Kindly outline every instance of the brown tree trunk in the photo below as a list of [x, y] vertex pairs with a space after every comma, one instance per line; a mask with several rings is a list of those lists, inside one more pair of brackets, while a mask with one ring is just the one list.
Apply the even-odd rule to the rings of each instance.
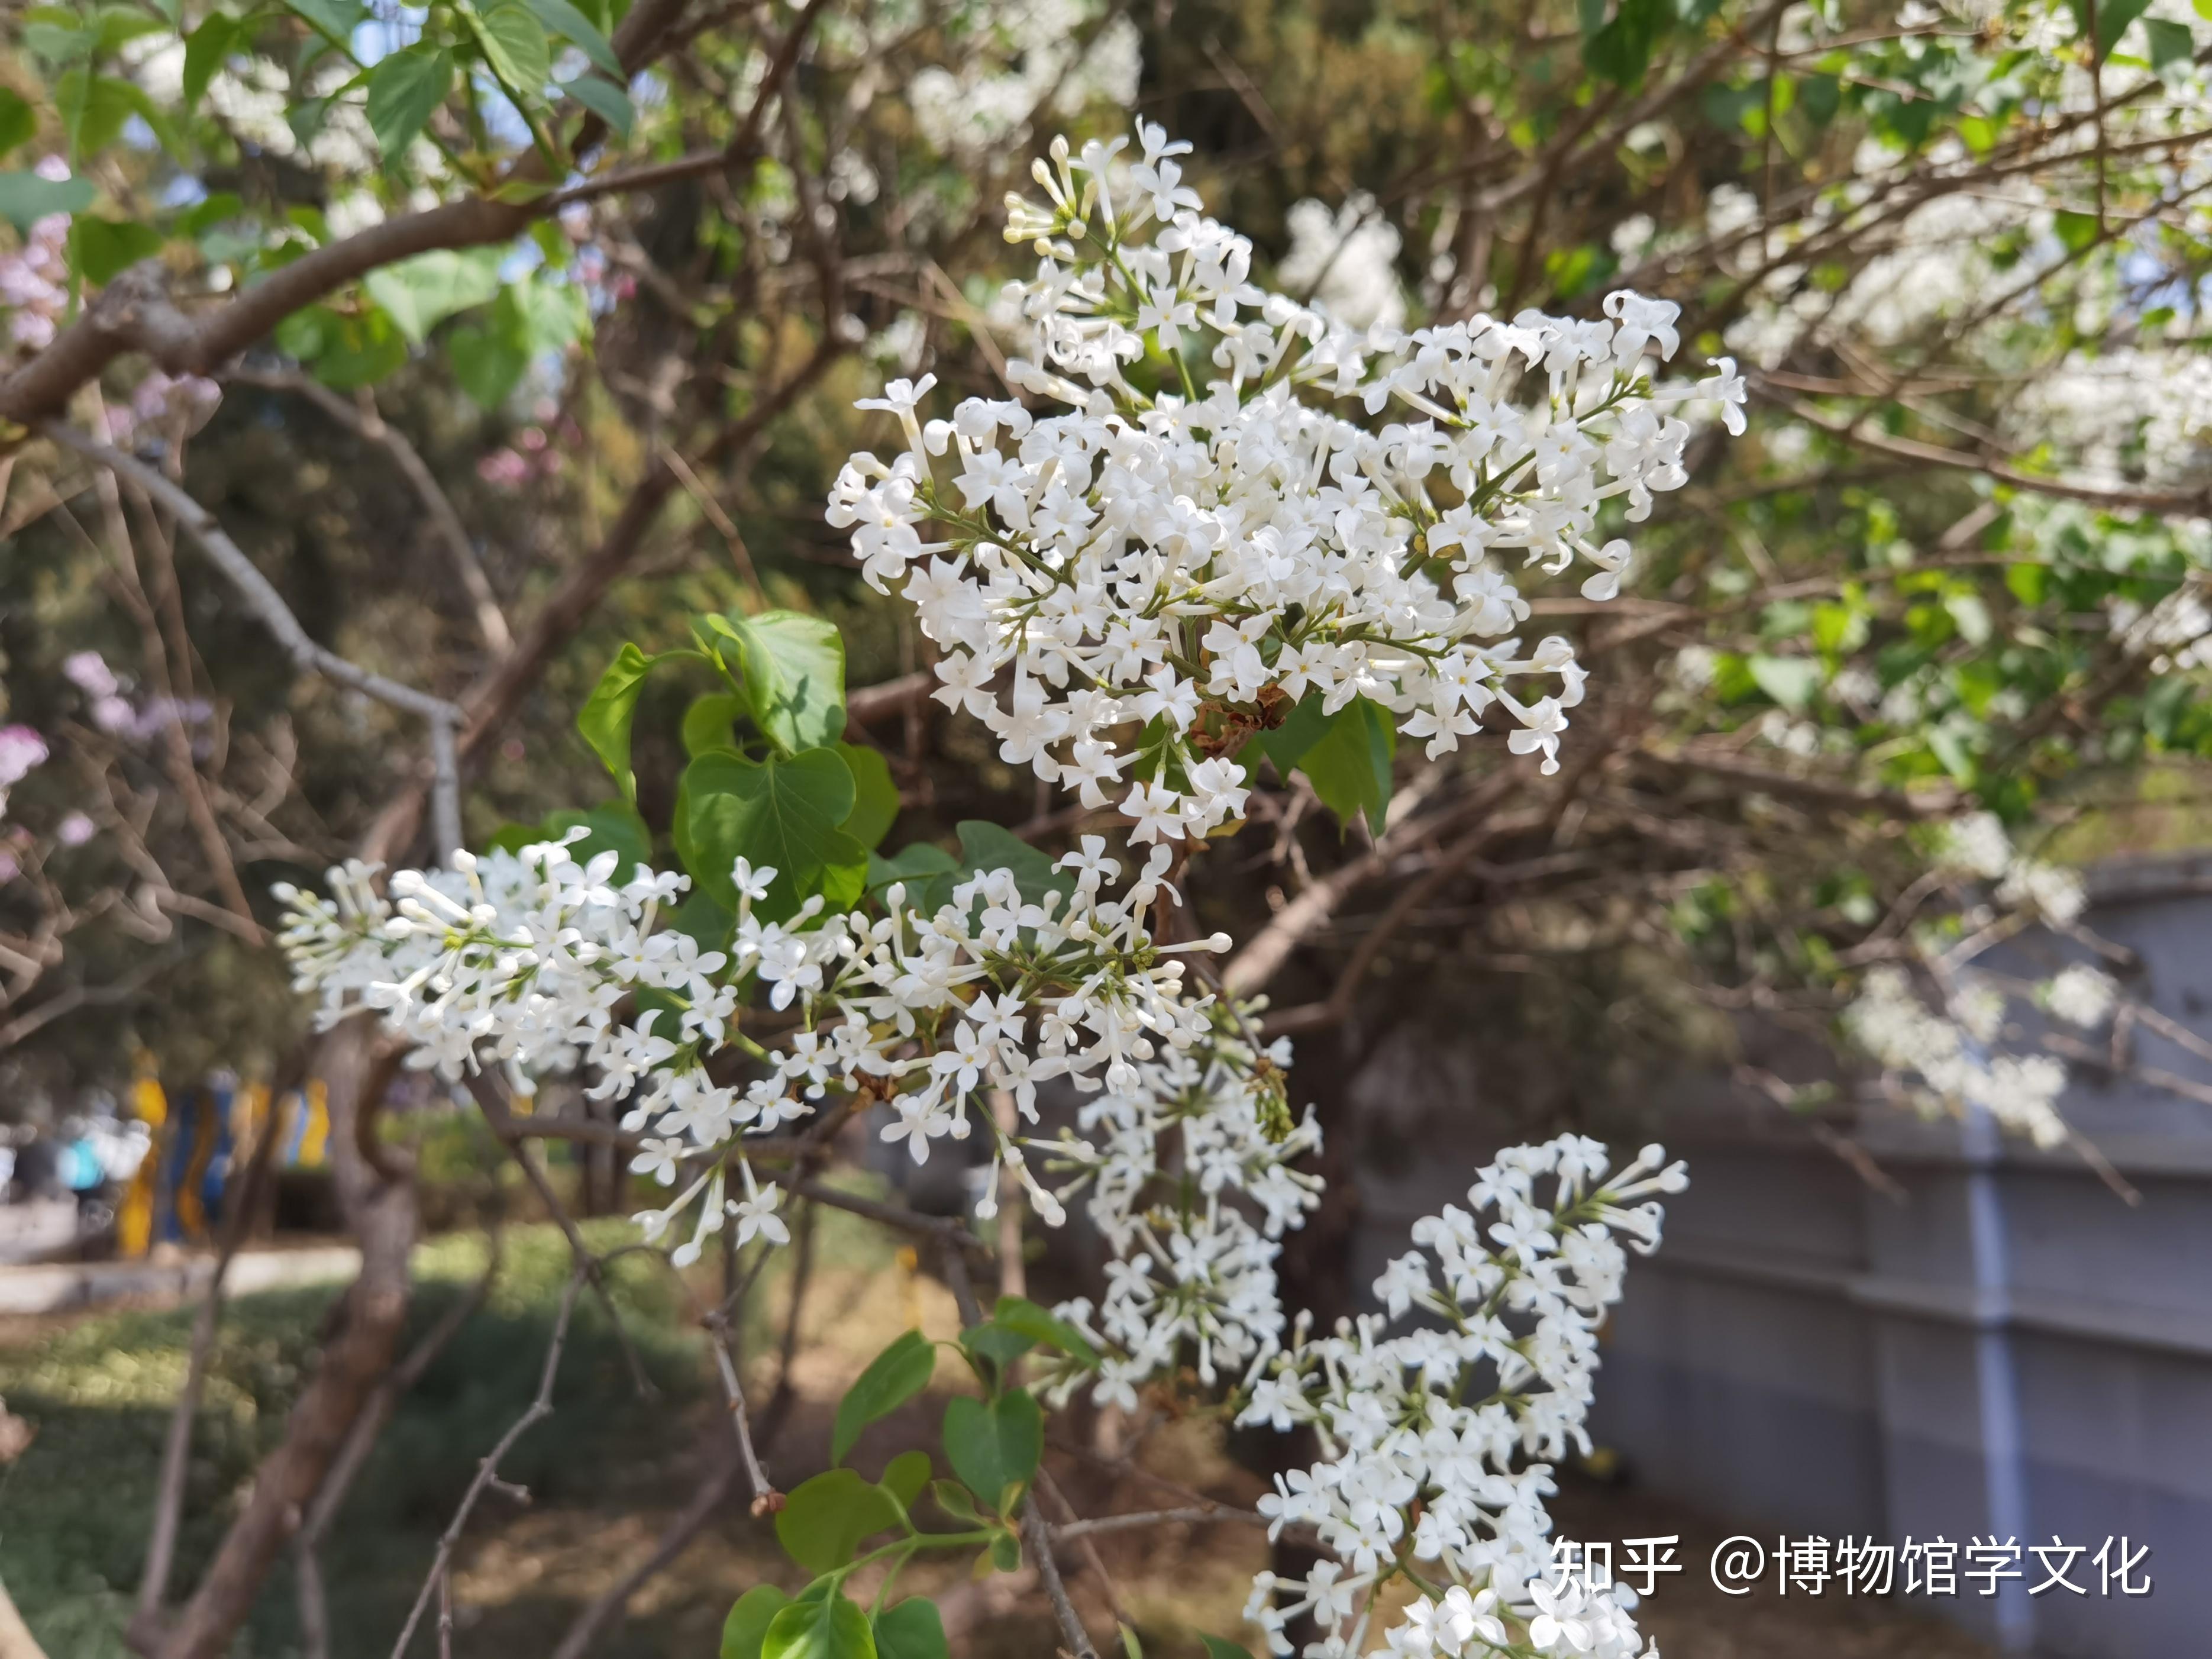
[[362, 1251], [362, 1271], [344, 1298], [336, 1335], [324, 1346], [319, 1367], [288, 1418], [283, 1439], [257, 1470], [252, 1489], [196, 1592], [165, 1631], [133, 1632], [142, 1650], [162, 1659], [222, 1659], [248, 1614], [267, 1577], [290, 1540], [355, 1422], [392, 1363], [410, 1300], [409, 1256], [417, 1232], [411, 1173], [372, 1154], [373, 1115], [398, 1059], [368, 1018], [356, 1018], [341, 1024], [322, 1040], [313, 1070], [327, 1087], [331, 1164], [340, 1205]]

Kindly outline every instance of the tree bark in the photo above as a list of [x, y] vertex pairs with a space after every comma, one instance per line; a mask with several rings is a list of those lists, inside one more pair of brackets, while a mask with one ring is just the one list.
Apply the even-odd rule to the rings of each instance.
[[356, 1017], [325, 1036], [314, 1070], [327, 1089], [331, 1157], [340, 1205], [362, 1250], [362, 1270], [345, 1296], [337, 1334], [323, 1349], [320, 1364], [288, 1418], [283, 1440], [258, 1468], [251, 1492], [196, 1592], [166, 1631], [134, 1631], [140, 1650], [160, 1659], [221, 1659], [248, 1614], [268, 1575], [297, 1529], [325, 1474], [392, 1363], [410, 1301], [409, 1258], [416, 1234], [416, 1201], [410, 1171], [380, 1169], [366, 1151], [375, 1108], [398, 1061], [373, 1020]]

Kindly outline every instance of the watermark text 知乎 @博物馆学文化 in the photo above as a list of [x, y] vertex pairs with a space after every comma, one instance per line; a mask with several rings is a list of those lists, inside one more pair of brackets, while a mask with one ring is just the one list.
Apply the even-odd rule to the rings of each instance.
[[[1941, 1536], [1890, 1543], [1868, 1537], [1777, 1536], [1772, 1540], [1737, 1534], [1716, 1546], [1707, 1561], [1711, 1582], [1725, 1595], [1746, 1595], [1765, 1588], [1778, 1595], [1877, 1596], [1898, 1594], [1934, 1596], [1996, 1595], [2002, 1585], [2017, 1581], [2032, 1595], [2148, 1596], [2154, 1586], [2147, 1569], [2150, 1549], [2124, 1536], [2108, 1536], [2095, 1545], [2068, 1543], [2054, 1535], [2050, 1543], [2022, 1545], [2016, 1538], [1972, 1537], [1962, 1543]], [[1607, 1541], [1554, 1540], [1550, 1583], [1592, 1589], [1622, 1583], [1648, 1596], [1664, 1577], [1686, 1571], [1679, 1534]]]

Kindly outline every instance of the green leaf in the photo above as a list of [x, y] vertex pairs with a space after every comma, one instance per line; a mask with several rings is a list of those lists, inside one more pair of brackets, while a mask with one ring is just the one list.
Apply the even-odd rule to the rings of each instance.
[[932, 1498], [945, 1514], [957, 1521], [971, 1524], [979, 1522], [982, 1518], [971, 1495], [965, 1487], [953, 1481], [938, 1480], [931, 1482], [929, 1489]]
[[178, 232], [185, 237], [200, 238], [228, 221], [242, 216], [245, 204], [236, 192], [217, 191], [209, 195], [185, 212], [178, 222]]
[[688, 758], [695, 758], [712, 750], [727, 750], [734, 747], [734, 723], [744, 711], [744, 700], [731, 692], [708, 693], [694, 700], [686, 710], [681, 726], [682, 741]]
[[2054, 214], [2054, 228], [2061, 242], [2070, 253], [2078, 253], [2088, 248], [2098, 238], [2098, 222], [2094, 215], [2061, 209]]
[[[449, 94], [454, 78], [454, 61], [450, 52], [419, 45], [382, 58], [368, 73], [366, 113], [380, 149], [388, 165], [398, 162], [429, 118]], [[495, 284], [497, 261], [491, 262]]]
[[622, 65], [605, 35], [592, 21], [568, 0], [525, 0], [525, 3], [550, 33], [568, 40], [581, 49], [593, 64], [619, 82], [624, 79]]
[[2041, 563], [2014, 563], [2007, 568], [2004, 579], [2008, 589], [2023, 604], [2032, 606], [2039, 605], [2043, 603], [2049, 587], [2050, 567]]
[[790, 1598], [779, 1588], [763, 1583], [746, 1591], [733, 1605], [723, 1627], [719, 1659], [761, 1659], [763, 1640], [772, 1621], [790, 1602]]
[[1135, 1629], [1126, 1624], [1121, 1624], [1117, 1626], [1126, 1659], [1144, 1659], [1142, 1646]]
[[[2095, 54], [2100, 59], [2109, 54], [2130, 24], [2147, 10], [2150, 0], [2100, 0], [2095, 9], [2096, 33]], [[2071, 0], [2071, 6], [2080, 29], [2085, 36], [2088, 30], [2089, 7], [2087, 0]]]
[[896, 1340], [872, 1362], [845, 1395], [836, 1412], [831, 1449], [833, 1461], [842, 1464], [864, 1427], [889, 1414], [926, 1388], [934, 1370], [935, 1348], [920, 1332], [909, 1330]]
[[560, 84], [560, 91], [599, 116], [619, 137], [628, 137], [635, 122], [635, 108], [628, 94], [614, 82], [596, 75], [585, 75]]
[[501, 251], [494, 248], [468, 251], [434, 250], [373, 271], [363, 282], [364, 290], [386, 312], [410, 343], [420, 346], [437, 324], [459, 313], [485, 304], [498, 296]]
[[1073, 872], [1057, 868], [1052, 855], [1019, 839], [1002, 826], [982, 820], [963, 820], [957, 827], [961, 846], [961, 860], [954, 882], [946, 884], [947, 898], [951, 886], [978, 872], [1007, 868], [1013, 872], [1021, 896], [1031, 902], [1041, 902], [1047, 892], [1073, 893], [1075, 885]]
[[1344, 821], [1364, 811], [1372, 830], [1381, 834], [1391, 791], [1391, 767], [1395, 757], [1395, 729], [1388, 714], [1370, 700], [1355, 697], [1297, 763], [1321, 799]]
[[1205, 1659], [1252, 1659], [1249, 1650], [1241, 1645], [1212, 1635], [1200, 1632], [1200, 1639], [1204, 1646]]
[[1021, 1565], [1021, 1545], [1018, 1537], [1011, 1531], [1000, 1533], [992, 1541], [989, 1550], [989, 1558], [994, 1567], [1000, 1571], [1014, 1572]]
[[240, 32], [240, 21], [221, 12], [213, 12], [186, 37], [180, 80], [182, 106], [187, 112], [198, 106], [214, 74], [223, 65]]
[[505, 0], [469, 17], [490, 69], [509, 92], [532, 104], [541, 96], [550, 71], [550, 49], [545, 29], [528, 6], [514, 0]]
[[900, 1601], [875, 1616], [873, 1632], [878, 1655], [884, 1659], [949, 1659], [949, 1648], [938, 1607], [927, 1598], [915, 1596]]
[[288, 8], [307, 22], [335, 46], [349, 50], [353, 32], [368, 14], [360, 0], [287, 0]]
[[55, 84], [55, 106], [76, 155], [90, 155], [113, 144], [131, 115], [137, 112], [143, 96], [133, 84], [109, 76], [94, 75], [81, 65], [66, 71]]
[[839, 1595], [832, 1594], [820, 1600], [793, 1602], [778, 1613], [768, 1630], [763, 1648], [763, 1659], [875, 1659], [878, 1652], [867, 1618], [858, 1606]]
[[28, 102], [11, 89], [0, 87], [0, 156], [3, 156], [34, 136], [37, 126], [36, 114]]
[[1285, 781], [1302, 757], [1343, 715], [1324, 714], [1322, 693], [1310, 692], [1293, 707], [1278, 726], [1255, 733], [1248, 744], [1249, 751], [1269, 757]]
[[1672, 24], [1669, 0], [1621, 0], [1613, 18], [1594, 31], [1589, 30], [1586, 11], [1583, 61], [1595, 76], [1627, 88], [1640, 83], [1654, 50]]
[[884, 1490], [848, 1468], [834, 1468], [804, 1482], [787, 1496], [783, 1508], [775, 1513], [775, 1528], [779, 1541], [793, 1560], [816, 1572], [829, 1572], [850, 1564], [857, 1553], [860, 1539], [900, 1525], [896, 1510]]
[[1748, 659], [1748, 670], [1755, 684], [1774, 702], [1792, 713], [1803, 713], [1820, 687], [1823, 678], [1820, 663], [1813, 659], [1754, 655]]
[[878, 892], [898, 882], [907, 884], [907, 902], [914, 908], [931, 915], [941, 906], [955, 879], [958, 864], [951, 854], [930, 843], [915, 843], [886, 858], [870, 854], [866, 884], [869, 892]]
[[31, 172], [0, 173], [0, 216], [26, 236], [37, 221], [55, 214], [76, 214], [90, 206], [96, 191], [89, 180], [78, 177], [54, 182]]
[[959, 1340], [970, 1354], [989, 1361], [986, 1377], [1003, 1375], [1005, 1369], [1035, 1346], [1034, 1339], [992, 1321], [987, 1321], [962, 1331]]
[[648, 658], [635, 644], [626, 641], [610, 666], [605, 670], [576, 718], [578, 730], [615, 779], [625, 801], [635, 801], [635, 781], [630, 761], [631, 731], [637, 700], [652, 670], [664, 657]]
[[81, 215], [74, 220], [71, 229], [72, 258], [76, 269], [92, 283], [104, 284], [129, 266], [159, 252], [164, 240], [160, 233], [149, 226]]
[[962, 1395], [948, 1401], [943, 1428], [944, 1445], [955, 1473], [972, 1492], [1002, 1504], [1008, 1487], [1028, 1483], [1035, 1474], [1042, 1449], [1042, 1414], [1035, 1398], [1025, 1389], [1015, 1389], [990, 1401]]
[[382, 309], [358, 316], [342, 316], [328, 311], [314, 361], [314, 378], [337, 392], [374, 383], [407, 366], [407, 339]]
[[811, 892], [849, 893], [855, 901], [866, 883], [866, 852], [836, 828], [851, 811], [855, 794], [852, 775], [835, 750], [817, 748], [787, 759], [773, 757], [759, 764], [727, 752], [708, 753], [693, 761], [684, 773], [685, 811], [693, 878], [720, 901], [735, 908], [736, 895], [731, 872], [735, 860], [744, 856], [757, 868], [773, 866], [778, 872], [767, 903], [756, 908], [767, 921], [789, 917]]
[[724, 950], [729, 945], [734, 929], [735, 914], [706, 892], [694, 889], [678, 907], [671, 922], [675, 930], [690, 936], [704, 950]]
[[2154, 71], [2162, 71], [2171, 64], [2185, 62], [2192, 57], [2194, 49], [2192, 33], [2187, 24], [2147, 17], [2144, 21], [2151, 64]]
[[309, 97], [298, 100], [286, 106], [285, 120], [301, 146], [311, 146], [319, 136], [327, 124], [332, 103], [330, 97]]
[[163, 21], [134, 7], [111, 4], [98, 9], [94, 55], [103, 60], [111, 57], [124, 45], [150, 33], [165, 32]]
[[823, 618], [789, 611], [771, 611], [753, 617], [712, 616], [703, 619], [708, 626], [735, 642], [744, 696], [757, 726], [786, 754], [837, 743], [845, 727], [843, 641], [835, 625]]
[[33, 54], [53, 65], [70, 64], [91, 56], [96, 48], [97, 35], [94, 30], [77, 27], [76, 15], [57, 7], [41, 7], [27, 12], [18, 38]]
[[1095, 1369], [1100, 1360], [1091, 1343], [1072, 1326], [1036, 1303], [1014, 1296], [1000, 1296], [993, 1312], [993, 1322], [1025, 1336], [1033, 1343], [1055, 1347]]
[[910, 1510], [922, 1492], [931, 1483], [932, 1466], [930, 1455], [927, 1451], [916, 1449], [902, 1453], [892, 1459], [878, 1483], [896, 1498], [901, 1505]]
[[840, 827], [859, 844], [872, 851], [891, 828], [900, 809], [900, 795], [882, 751], [866, 746], [841, 742], [834, 745], [853, 775], [857, 793], [852, 812]]
[[498, 327], [466, 325], [455, 327], [447, 343], [456, 383], [464, 393], [482, 408], [493, 410], [504, 404], [528, 368], [529, 355], [524, 345], [511, 332]]
[[536, 840], [556, 840], [579, 826], [590, 833], [571, 847], [571, 855], [580, 863], [587, 863], [603, 852], [613, 851], [618, 857], [614, 880], [624, 883], [633, 877], [637, 864], [653, 865], [652, 833], [634, 807], [625, 804], [613, 804], [589, 810], [558, 809], [546, 814]]
[[513, 284], [501, 295], [501, 314], [506, 325], [513, 329], [524, 349], [531, 355], [560, 351], [587, 332], [591, 323], [588, 304], [580, 289], [569, 284], [534, 278]]

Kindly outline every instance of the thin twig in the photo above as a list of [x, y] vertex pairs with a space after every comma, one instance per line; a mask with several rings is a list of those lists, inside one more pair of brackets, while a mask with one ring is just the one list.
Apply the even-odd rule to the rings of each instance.
[[551, 1413], [554, 1385], [578, 1294], [586, 1282], [587, 1273], [579, 1267], [565, 1286], [536, 1393], [530, 1404], [481, 1462], [451, 1522], [441, 1534], [431, 1571], [419, 1591], [392, 1654], [392, 1659], [403, 1659], [432, 1596], [449, 1572], [455, 1548], [469, 1518], [484, 1492], [498, 1481], [499, 1464], [525, 1432]]
[[466, 1294], [457, 1298], [384, 1379], [349, 1431], [345, 1443], [319, 1487], [295, 1541], [296, 1597], [306, 1659], [329, 1659], [328, 1613], [317, 1551], [398, 1401], [409, 1392], [486, 1300], [501, 1264], [501, 1235], [495, 1229], [489, 1236], [486, 1269]]
[[480, 1071], [467, 1077], [465, 1083], [496, 1137], [515, 1161], [550, 1216], [562, 1231], [579, 1271], [586, 1275], [613, 1329], [637, 1394], [650, 1399], [658, 1395], [633, 1344], [605, 1279], [603, 1262], [593, 1253], [517, 1130], [517, 1122], [495, 1083]]
[[238, 368], [225, 374], [224, 380], [302, 397], [348, 433], [384, 448], [420, 499], [470, 600], [479, 634], [493, 654], [503, 656], [513, 648], [513, 634], [473, 542], [452, 501], [416, 447], [399, 429], [385, 420], [365, 389], [357, 407], [307, 374], [295, 370]]
[[1096, 1534], [1167, 1524], [1225, 1522], [1267, 1525], [1269, 1518], [1259, 1513], [1224, 1505], [1187, 1507], [1130, 1513], [1071, 1521], [1052, 1528], [1054, 1538], [1065, 1540]]
[[994, 1255], [990, 1248], [957, 1219], [928, 1215], [858, 1196], [811, 1180], [797, 1180], [787, 1183], [791, 1191], [799, 1195], [954, 1248], [957, 1251], [975, 1257], [981, 1265], [990, 1265]]
[[453, 734], [464, 718], [460, 707], [363, 668], [313, 641], [272, 585], [198, 501], [154, 468], [62, 422], [47, 420], [40, 428], [46, 437], [112, 470], [170, 511], [223, 574], [300, 669], [314, 672], [372, 698], [415, 714], [430, 723], [434, 758], [433, 818], [441, 860], [460, 847], [458, 775], [453, 764]]

